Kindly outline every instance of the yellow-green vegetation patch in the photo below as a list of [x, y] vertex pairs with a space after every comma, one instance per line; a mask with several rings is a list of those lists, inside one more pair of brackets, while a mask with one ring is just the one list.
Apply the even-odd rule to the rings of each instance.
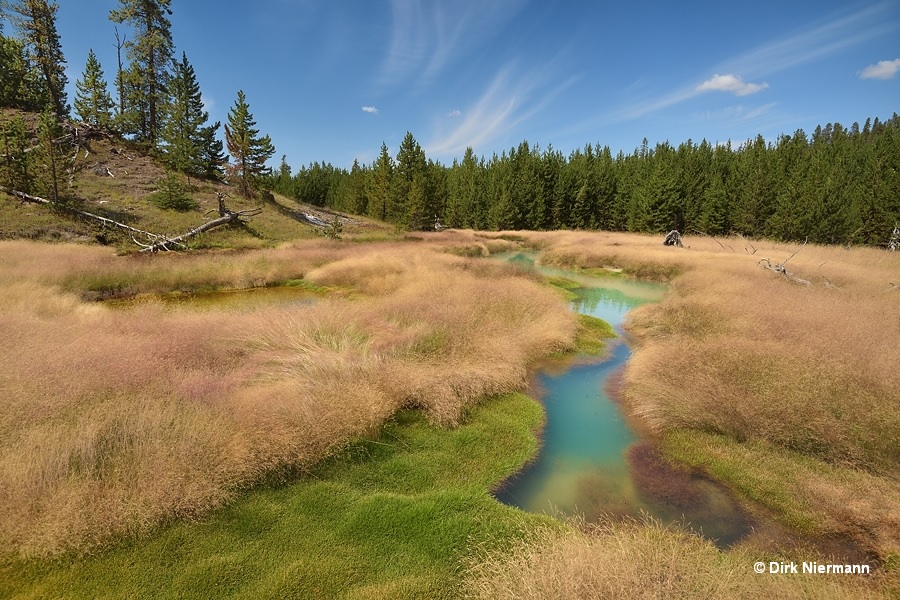
[[488, 491], [523, 466], [539, 447], [535, 432], [544, 418], [540, 405], [522, 394], [510, 394], [487, 401], [471, 410], [462, 426], [448, 430], [430, 425], [418, 411], [402, 411], [374, 436], [358, 440], [299, 480], [271, 481], [241, 497], [230, 506], [197, 523], [178, 523], [140, 540], [130, 541], [96, 556], [64, 558], [50, 562], [10, 562], [0, 565], [0, 597], [231, 598], [269, 597], [288, 598], [459, 598], [463, 560], [473, 552], [502, 548], [541, 526], [554, 526], [549, 519], [507, 507], [490, 496]]
[[762, 441], [751, 441], [740, 443], [726, 436], [693, 430], [679, 429], [666, 433], [663, 438], [662, 449], [667, 456], [677, 461], [702, 469], [741, 495], [773, 511], [777, 519], [803, 533], [822, 534], [828, 532], [828, 516], [798, 488], [797, 480], [815, 474], [828, 474], [836, 468], [809, 457], [778, 448]]
[[547, 276], [544, 281], [555, 290], [564, 300], [569, 301], [577, 299], [578, 297], [574, 290], [578, 289], [582, 286], [573, 280], [557, 276]]
[[579, 354], [596, 355], [602, 354], [606, 347], [606, 340], [617, 337], [617, 335], [611, 325], [605, 321], [590, 315], [578, 314], [578, 328], [575, 341], [576, 347], [575, 352]]
[[553, 359], [559, 359], [576, 356], [591, 357], [603, 355], [606, 349], [606, 340], [618, 337], [611, 325], [605, 321], [590, 315], [576, 314], [578, 326], [573, 348], [569, 351], [553, 353], [549, 358]]
[[624, 272], [622, 268], [614, 267], [591, 267], [578, 270], [588, 276], [599, 278], [620, 277], [624, 276]]
[[276, 287], [283, 286], [302, 289], [308, 291], [323, 294], [333, 289], [325, 286], [321, 286], [301, 278], [297, 278], [295, 279], [289, 279], [284, 281], [271, 284], [269, 287]]

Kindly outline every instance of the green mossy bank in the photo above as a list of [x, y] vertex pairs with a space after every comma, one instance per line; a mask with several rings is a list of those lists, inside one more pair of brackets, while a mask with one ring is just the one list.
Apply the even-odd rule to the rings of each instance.
[[310, 598], [314, 597], [379, 598], [458, 598], [464, 561], [471, 552], [504, 548], [550, 520], [502, 505], [488, 493], [502, 480], [521, 468], [536, 452], [543, 411], [535, 401], [521, 394], [511, 394], [487, 400], [470, 411], [463, 425], [449, 430], [429, 425], [418, 411], [402, 411], [374, 437], [361, 439], [298, 480], [265, 484], [200, 522], [173, 524], [144, 539], [129, 541], [95, 556], [43, 562], [6, 563], [0, 570], [0, 597], [132, 598]]

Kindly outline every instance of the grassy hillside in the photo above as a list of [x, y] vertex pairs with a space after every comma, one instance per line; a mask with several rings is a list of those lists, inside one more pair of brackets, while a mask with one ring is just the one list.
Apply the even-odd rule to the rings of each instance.
[[[218, 216], [216, 192], [227, 194], [226, 206], [231, 210], [238, 211], [262, 207], [262, 213], [247, 220], [246, 225], [231, 225], [210, 231], [190, 241], [191, 248], [256, 248], [273, 246], [284, 241], [318, 237], [322, 230], [304, 220], [303, 213], [312, 214], [322, 221], [331, 222], [336, 215], [329, 211], [306, 205], [301, 206], [292, 200], [278, 196], [264, 196], [259, 199], [246, 200], [224, 183], [205, 180], [182, 180], [194, 207], [181, 211], [157, 207], [153, 200], [166, 176], [166, 171], [158, 160], [136, 145], [114, 137], [100, 137], [82, 141], [77, 154], [69, 153], [67, 187], [61, 192], [69, 206], [117, 221], [135, 228], [167, 236], [179, 235]], [[19, 198], [0, 192], [0, 239], [26, 239], [111, 245], [121, 251], [129, 252], [141, 249], [132, 241], [130, 233], [42, 205], [22, 202]], [[366, 219], [341, 215], [339, 219], [347, 237], [381, 237], [391, 235], [394, 229]], [[4, 108], [2, 118], [7, 118], [15, 112]]]

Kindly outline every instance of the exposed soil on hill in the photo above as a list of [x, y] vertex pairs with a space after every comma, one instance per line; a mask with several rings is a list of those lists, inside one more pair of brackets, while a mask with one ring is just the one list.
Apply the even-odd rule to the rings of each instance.
[[[366, 220], [337, 214], [326, 209], [304, 205], [277, 195], [263, 194], [255, 199], [244, 199], [231, 186], [219, 181], [181, 178], [196, 206], [188, 210], [181, 211], [159, 208], [152, 200], [167, 172], [158, 159], [140, 146], [103, 132], [87, 131], [77, 127], [67, 158], [64, 190], [59, 191], [69, 207], [104, 217], [132, 227], [169, 237], [180, 235], [218, 216], [217, 193], [225, 194], [227, 209], [237, 212], [262, 207], [263, 211], [242, 223], [236, 223], [210, 231], [191, 240], [190, 248], [238, 247], [251, 248], [271, 245], [290, 240], [322, 236], [324, 223], [330, 223], [337, 217], [347, 235], [363, 232], [370, 234], [386, 226]], [[0, 239], [31, 239], [113, 245], [125, 252], [140, 250], [129, 232], [63, 210], [56, 210], [49, 206], [27, 202], [0, 191]], [[36, 126], [37, 115], [23, 114], [31, 130]], [[11, 118], [16, 112], [3, 109], [0, 120]]]

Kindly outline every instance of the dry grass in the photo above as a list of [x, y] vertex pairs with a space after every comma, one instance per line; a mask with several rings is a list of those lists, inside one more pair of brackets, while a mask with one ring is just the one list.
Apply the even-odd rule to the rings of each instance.
[[[783, 508], [775, 498], [785, 495], [816, 514], [806, 519], [826, 524], [816, 531], [850, 533], [863, 547], [883, 557], [899, 552], [900, 494], [900, 294], [891, 284], [898, 282], [900, 255], [872, 249], [801, 246], [733, 239], [687, 238], [687, 249], [665, 248], [657, 237], [617, 234], [554, 233], [533, 236], [532, 240], [546, 249], [544, 261], [589, 269], [617, 268], [633, 272], [655, 273], [671, 279], [671, 289], [662, 303], [644, 306], [632, 313], [628, 328], [639, 344], [624, 377], [624, 392], [630, 410], [660, 436], [680, 431], [718, 434], [731, 443], [706, 452], [702, 444], [690, 450], [680, 442], [679, 458], [709, 470], [745, 495], [777, 511]], [[800, 286], [757, 265], [762, 257], [779, 263], [797, 252], [786, 266], [813, 285]], [[767, 492], [755, 495], [742, 466], [761, 464], [759, 478]], [[765, 472], [776, 460], [780, 468]]]
[[482, 556], [471, 566], [467, 592], [470, 597], [498, 600], [617, 598], [622, 599], [679, 599], [714, 598], [731, 599], [754, 598], [806, 599], [887, 598], [887, 594], [877, 588], [879, 581], [872, 576], [779, 575], [754, 573], [753, 566], [756, 561], [791, 561], [782, 557], [767, 557], [741, 549], [725, 553], [700, 537], [662, 526], [655, 522], [602, 522], [583, 531], [574, 530], [564, 533], [551, 529], [542, 530], [532, 539], [518, 545], [507, 553]]
[[[377, 426], [402, 406], [422, 406], [435, 423], [457, 423], [465, 407], [483, 396], [523, 387], [529, 361], [571, 345], [576, 321], [555, 294], [512, 270], [435, 252], [432, 245], [384, 244], [367, 246], [313, 242], [260, 251], [193, 256], [115, 257], [100, 249], [12, 242], [0, 244], [0, 358], [4, 367], [0, 387], [0, 513], [0, 546], [26, 556], [91, 550], [120, 535], [141, 533], [170, 518], [198, 516], [230, 499], [237, 490], [277, 470], [310, 466], [350, 437]], [[78, 299], [97, 280], [136, 291], [160, 291], [205, 285], [243, 287], [303, 276], [314, 283], [351, 289], [351, 297], [325, 298], [313, 305], [289, 308], [272, 306], [240, 311], [172, 311], [151, 300], [124, 312]]]

